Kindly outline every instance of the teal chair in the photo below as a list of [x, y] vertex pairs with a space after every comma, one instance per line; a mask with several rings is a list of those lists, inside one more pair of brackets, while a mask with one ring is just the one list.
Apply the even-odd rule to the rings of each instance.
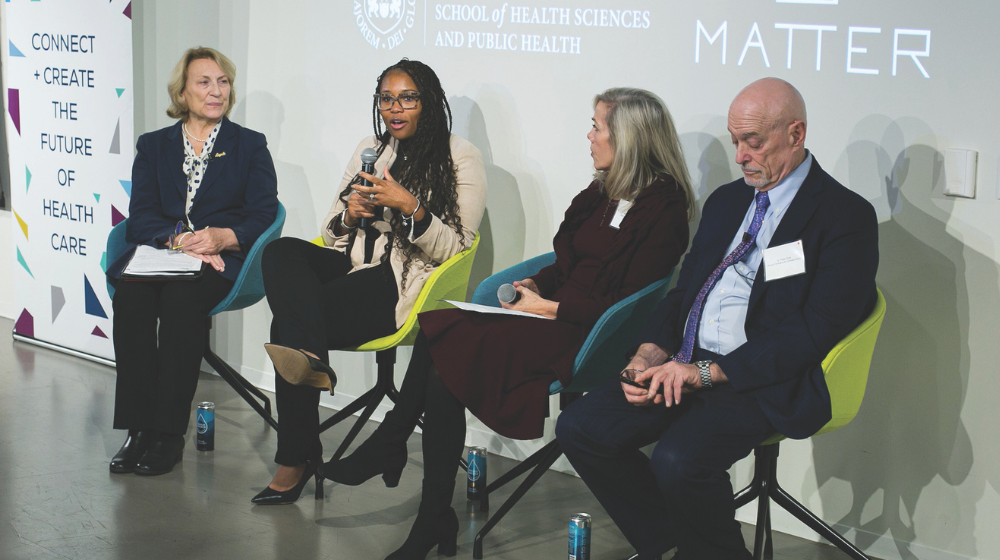
[[[261, 259], [264, 247], [269, 243], [280, 236], [286, 215], [283, 205], [279, 201], [275, 222], [259, 236], [247, 255], [245, 262], [230, 292], [209, 314], [209, 324], [211, 328], [211, 317], [223, 312], [243, 309], [260, 301], [265, 296], [261, 268]], [[272, 428], [277, 429], [277, 422], [272, 416], [270, 399], [212, 351], [210, 344], [206, 344], [205, 359], [211, 366]], [[115, 226], [108, 237], [106, 262], [111, 263], [117, 260], [126, 247], [126, 219]], [[113, 299], [115, 287], [108, 283], [108, 293]]]
[[[625, 355], [656, 305], [665, 296], [672, 274], [652, 284], [615, 304], [602, 315], [591, 331], [575, 359], [572, 378], [568, 386], [564, 386], [558, 381], [553, 382], [549, 389], [550, 394], [560, 394], [561, 408], [582, 394], [605, 384], [616, 375], [626, 363]], [[527, 472], [531, 471], [511, 495], [490, 518], [475, 537], [473, 559], [483, 559], [483, 539], [563, 453], [554, 439], [486, 487], [479, 510], [489, 509], [489, 494]], [[555, 253], [548, 253], [531, 259], [492, 275], [479, 284], [472, 298], [472, 303], [500, 307], [496, 294], [500, 285], [529, 277], [555, 261]]]
[[[886, 312], [886, 302], [881, 291], [877, 291], [877, 300], [871, 315], [830, 351], [821, 365], [831, 398], [832, 419], [813, 436], [830, 432], [845, 426], [856, 416], [863, 398], [875, 345]], [[737, 509], [758, 498], [758, 508], [753, 557], [756, 560], [773, 557], [771, 530], [770, 501], [776, 503], [855, 560], [871, 560], [864, 553], [785, 491], [778, 483], [776, 467], [780, 441], [786, 438], [781, 434], [775, 434], [755, 449], [755, 467], [753, 481], [734, 496]]]

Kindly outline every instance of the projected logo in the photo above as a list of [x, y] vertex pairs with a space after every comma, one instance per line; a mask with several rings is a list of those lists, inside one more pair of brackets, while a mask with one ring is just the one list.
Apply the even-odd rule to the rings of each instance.
[[417, 0], [353, 0], [353, 13], [360, 32], [365, 41], [376, 49], [393, 49], [401, 44], [405, 39], [406, 33], [414, 26]]

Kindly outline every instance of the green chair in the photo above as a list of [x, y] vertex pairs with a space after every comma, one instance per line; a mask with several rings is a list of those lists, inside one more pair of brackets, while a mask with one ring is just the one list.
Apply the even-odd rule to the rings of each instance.
[[[419, 330], [418, 314], [427, 311], [453, 307], [440, 299], [465, 301], [471, 269], [481, 238], [477, 232], [471, 247], [450, 258], [433, 272], [427, 280], [404, 324], [394, 334], [370, 341], [354, 348], [343, 349], [347, 351], [376, 353], [377, 375], [375, 386], [320, 424], [320, 433], [362, 410], [361, 414], [333, 456], [332, 460], [340, 459], [381, 401], [386, 397], [395, 404], [398, 393], [394, 383], [394, 368], [397, 347], [413, 345]], [[322, 246], [322, 237], [312, 242]]]
[[[831, 397], [832, 419], [814, 435], [830, 432], [846, 425], [856, 416], [863, 399], [875, 344], [885, 314], [886, 304], [882, 292], [878, 291], [877, 302], [870, 316], [835, 347], [830, 352], [821, 364]], [[774, 555], [771, 534], [770, 501], [773, 501], [856, 560], [870, 560], [868, 556], [792, 497], [779, 486], [776, 476], [776, 465], [780, 441], [786, 437], [777, 433], [755, 449], [755, 472], [751, 483], [733, 497], [737, 509], [759, 497], [753, 558], [757, 560]]]
[[[280, 237], [286, 214], [283, 205], [279, 202], [274, 223], [259, 236], [249, 251], [240, 272], [229, 294], [208, 314], [209, 332], [211, 328], [211, 317], [223, 312], [243, 309], [260, 301], [265, 296], [261, 270], [261, 259], [264, 247], [271, 241]], [[206, 344], [205, 359], [214, 370], [272, 427], [277, 429], [277, 423], [271, 415], [271, 404], [269, 398], [213, 352], [210, 344]], [[115, 226], [110, 233], [107, 242], [107, 263], [115, 262], [127, 247], [126, 232], [127, 218]], [[115, 289], [109, 282], [108, 293], [113, 298]]]
[[[570, 384], [564, 387], [558, 380], [549, 386], [549, 394], [560, 394], [561, 409], [586, 392], [604, 385], [627, 363], [626, 353], [653, 310], [666, 293], [672, 274], [655, 282], [611, 306], [599, 319], [592, 329], [576, 357]], [[478, 506], [482, 511], [489, 510], [489, 495], [523, 474], [528, 473], [520, 484], [480, 530], [474, 540], [473, 559], [483, 559], [483, 542], [485, 537], [503, 518], [562, 454], [557, 442], [553, 440], [488, 485]], [[555, 261], [555, 253], [547, 253], [528, 260], [492, 275], [479, 284], [472, 298], [473, 303], [498, 307], [497, 290], [499, 286], [531, 276]]]

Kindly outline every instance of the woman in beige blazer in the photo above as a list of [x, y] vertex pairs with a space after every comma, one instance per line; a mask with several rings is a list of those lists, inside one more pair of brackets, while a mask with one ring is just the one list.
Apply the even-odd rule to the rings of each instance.
[[[328, 350], [354, 346], [395, 332], [404, 322], [430, 273], [443, 262], [471, 245], [484, 211], [487, 185], [481, 153], [471, 143], [450, 133], [452, 113], [434, 70], [419, 62], [403, 59], [379, 75], [373, 102], [374, 135], [360, 142], [344, 173], [338, 197], [320, 227], [325, 248], [297, 238], [281, 238], [266, 246], [262, 263], [265, 291], [274, 317], [271, 328], [271, 343], [265, 346], [275, 366], [276, 405], [279, 418], [278, 447], [275, 459], [279, 466], [269, 486], [251, 500], [256, 504], [284, 504], [294, 502], [322, 460], [318, 408], [320, 389], [291, 383], [310, 377], [332, 393], [337, 377], [328, 364]], [[362, 152], [369, 148], [375, 151], [374, 175], [362, 172]], [[362, 178], [373, 185], [363, 187]]]

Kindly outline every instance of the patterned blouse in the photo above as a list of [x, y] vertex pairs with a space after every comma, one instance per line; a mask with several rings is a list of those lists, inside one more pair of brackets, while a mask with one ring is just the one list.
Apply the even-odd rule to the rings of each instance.
[[193, 205], [193, 201], [207, 170], [208, 164], [211, 159], [212, 150], [222, 123], [221, 120], [212, 130], [204, 144], [200, 155], [196, 154], [186, 132], [186, 126], [183, 135], [185, 156], [183, 162], [183, 171], [187, 178], [188, 185], [186, 198], [185, 213], [189, 226], [193, 231], [196, 225], [191, 223], [189, 215]]

